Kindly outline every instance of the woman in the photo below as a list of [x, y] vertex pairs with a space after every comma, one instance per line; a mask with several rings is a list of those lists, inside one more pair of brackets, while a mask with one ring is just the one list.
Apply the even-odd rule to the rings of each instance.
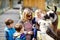
[[24, 25], [24, 29], [26, 34], [26, 40], [32, 40], [32, 36], [33, 38], [32, 34], [33, 36], [33, 30], [32, 32], [33, 26], [32, 28], [33, 24], [32, 21], [33, 17], [32, 14], [32, 10], [28, 8], [25, 8], [23, 12], [22, 19], [23, 20], [19, 22], [22, 23]]

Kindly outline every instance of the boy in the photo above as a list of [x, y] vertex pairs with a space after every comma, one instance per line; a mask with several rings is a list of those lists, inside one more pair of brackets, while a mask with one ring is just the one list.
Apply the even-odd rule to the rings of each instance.
[[14, 35], [15, 29], [14, 30], [13, 25], [14, 21], [11, 19], [6, 19], [5, 23], [6, 25], [5, 30], [4, 28], [6, 40], [14, 40], [13, 37], [13, 33]]
[[18, 24], [15, 25], [15, 28], [16, 32], [14, 34], [14, 40], [26, 40], [26, 35], [24, 33], [24, 29], [23, 25], [18, 23]]

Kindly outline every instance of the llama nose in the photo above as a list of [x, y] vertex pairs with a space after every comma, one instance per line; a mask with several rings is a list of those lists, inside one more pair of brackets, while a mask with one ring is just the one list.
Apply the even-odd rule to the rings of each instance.
[[50, 19], [50, 17], [46, 14], [44, 17], [45, 21], [47, 19]]
[[45, 26], [45, 23], [44, 24]]

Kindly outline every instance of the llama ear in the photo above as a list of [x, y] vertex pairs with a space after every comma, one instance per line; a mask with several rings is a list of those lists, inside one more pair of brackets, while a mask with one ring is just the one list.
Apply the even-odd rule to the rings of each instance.
[[57, 11], [57, 7], [55, 5], [54, 8], [55, 9], [54, 12], [56, 12]]
[[47, 11], [51, 10], [51, 9], [48, 5], [47, 8], [48, 10]]
[[47, 6], [48, 9], [51, 9], [49, 8], [51, 7]]

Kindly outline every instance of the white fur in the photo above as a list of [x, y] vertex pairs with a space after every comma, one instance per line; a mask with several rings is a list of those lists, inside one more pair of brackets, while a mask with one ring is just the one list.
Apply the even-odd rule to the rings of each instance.
[[[40, 26], [40, 30], [42, 31], [38, 31], [37, 36], [38, 40], [42, 39], [43, 40], [55, 40], [53, 38], [49, 36], [46, 32], [48, 28], [48, 26], [49, 28], [51, 24], [51, 20], [39, 20], [38, 23]], [[44, 24], [45, 24], [45, 25], [44, 26]]]
[[38, 23], [40, 25], [40, 29], [42, 33], [46, 33], [47, 30], [50, 25], [51, 25], [51, 21], [49, 19], [48, 21], [44, 20], [39, 20]]
[[53, 38], [46, 34], [41, 34], [40, 31], [37, 31], [37, 40], [55, 40]]
[[51, 10], [46, 13], [49, 15], [49, 13], [55, 13]]
[[55, 22], [57, 18], [57, 17], [56, 13], [55, 16], [53, 20], [51, 21], [54, 22]]

